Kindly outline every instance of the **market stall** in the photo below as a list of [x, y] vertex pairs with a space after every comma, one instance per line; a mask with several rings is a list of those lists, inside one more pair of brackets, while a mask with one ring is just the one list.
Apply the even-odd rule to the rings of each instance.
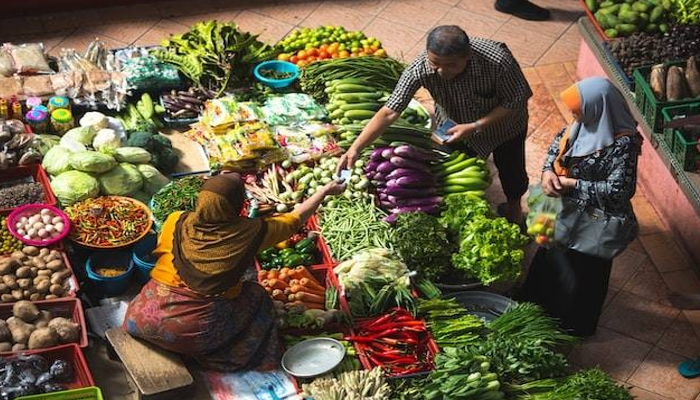
[[[592, 10], [587, 5], [588, 16], [578, 21], [582, 39], [578, 63], [578, 74], [580, 78], [592, 76], [608, 76], [620, 88], [637, 120], [646, 140], [639, 165], [640, 182], [648, 199], [666, 222], [676, 238], [697, 265], [700, 260], [694, 236], [700, 228], [700, 176], [698, 169], [698, 136], [696, 122], [690, 119], [667, 126], [672, 120], [695, 116], [700, 98], [697, 91], [697, 67], [700, 45], [697, 4], [679, 1], [646, 4], [649, 12], [661, 6], [654, 17], [681, 22], [681, 24], [659, 24], [639, 22], [631, 23], [635, 28], [623, 35], [610, 36], [605, 33], [609, 23], [606, 16], [602, 25], [598, 19], [606, 8]], [[638, 18], [643, 17], [644, 11], [636, 11]], [[635, 10], [622, 10], [620, 5], [616, 13]]]
[[[7, 45], [0, 51], [0, 113], [2, 230], [0, 234], [1, 316], [0, 347], [8, 376], [0, 386], [11, 398], [75, 389], [98, 391], [82, 354], [89, 329], [100, 337], [99, 324], [86, 323], [78, 292], [96, 306], [101, 298], [136, 295], [154, 267], [156, 239], [171, 212], [193, 211], [206, 179], [225, 170], [240, 172], [247, 193], [242, 214], [252, 218], [287, 213], [332, 180], [342, 180], [347, 187], [339, 197], [329, 198], [296, 234], [256, 254], [254, 277], [272, 301], [286, 352], [274, 376], [287, 383], [275, 397], [294, 398], [297, 392], [317, 400], [366, 398], [379, 399], [572, 399], [595, 395], [600, 400], [630, 399], [629, 393], [598, 369], [569, 374], [566, 357], [557, 348], [573, 341], [540, 307], [492, 293], [493, 284], [512, 285], [521, 276], [528, 237], [545, 246], [553, 239], [553, 217], [544, 211], [531, 214], [526, 236], [518, 225], [499, 217], [484, 197], [492, 178], [486, 160], [459, 152], [446, 153], [437, 146], [431, 115], [414, 100], [391, 127], [349, 168], [337, 174], [339, 158], [388, 98], [405, 66], [385, 52], [378, 39], [333, 26], [293, 31], [277, 44], [264, 43], [234, 24], [211, 21], [195, 24], [188, 33], [167, 37], [159, 47], [108, 49], [96, 40], [83, 55], [69, 49], [47, 58], [40, 44]], [[213, 390], [221, 390], [221, 375], [206, 376]], [[11, 368], [32, 372], [33, 380], [14, 374]], [[483, 290], [450, 293], [454, 287]], [[182, 161], [197, 155], [207, 163]]]

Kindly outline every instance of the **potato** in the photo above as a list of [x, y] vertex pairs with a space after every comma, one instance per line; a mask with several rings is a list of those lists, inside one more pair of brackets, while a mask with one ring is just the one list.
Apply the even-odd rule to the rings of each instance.
[[42, 269], [46, 268], [46, 264], [42, 258], [37, 256], [32, 258], [31, 261], [33, 267], [38, 267], [36, 268]]
[[34, 321], [34, 324], [36, 328], [40, 328], [48, 326], [48, 324], [53, 318], [52, 314], [48, 311], [46, 310], [41, 310], [40, 312], [41, 314], [38, 319]]
[[36, 277], [38, 274], [39, 268], [35, 267], [30, 267], [30, 276], [32, 277]]
[[2, 278], [3, 282], [11, 289], [17, 289], [18, 285], [16, 279], [14, 275], [3, 275]]
[[62, 343], [74, 343], [79, 341], [80, 335], [80, 328], [78, 324], [66, 318], [60, 317], [56, 317], [49, 322], [48, 327], [56, 331]]
[[57, 284], [52, 284], [49, 289], [49, 292], [53, 295], [59, 296], [63, 295], [64, 291], [64, 289], [61, 285]]
[[38, 276], [43, 276], [50, 277], [54, 272], [50, 270], [39, 270], [38, 272]]
[[36, 329], [34, 325], [28, 323], [16, 317], [11, 317], [7, 319], [7, 323], [10, 330], [13, 342], [17, 343], [26, 344], [27, 343], [32, 332]]
[[18, 279], [18, 284], [21, 289], [28, 289], [31, 285], [32, 287], [32, 283], [31, 279], [25, 278], [23, 279]]
[[55, 299], [59, 298], [58, 296], [51, 294], [47, 295], [45, 297], [46, 300]]
[[46, 248], [41, 248], [39, 252], [39, 256], [41, 257], [45, 257], [49, 255], [50, 254], [50, 250]]
[[29, 300], [31, 295], [32, 294], [36, 292], [35, 290], [25, 289], [22, 292], [23, 299]]
[[37, 284], [36, 285], [37, 292], [41, 294], [48, 294], [51, 284], [48, 279], [43, 279]]
[[15, 300], [13, 296], [10, 294], [4, 294], [0, 295], [0, 300], [3, 302], [11, 302]]
[[48, 257], [48, 262], [55, 260], [62, 260], [62, 253], [56, 250], [51, 250], [50, 254]]
[[12, 352], [17, 352], [27, 350], [27, 346], [24, 344], [17, 343], [12, 346]]
[[2, 260], [0, 260], [0, 274], [4, 275], [5, 274], [9, 274], [13, 273], [16, 268], [20, 266], [20, 263], [15, 260], [11, 258], [6, 258]]
[[22, 249], [22, 251], [23, 253], [30, 256], [35, 256], [39, 255], [40, 252], [38, 247], [32, 246], [27, 246]]
[[37, 301], [42, 299], [42, 295], [39, 293], [34, 293], [30, 295], [29, 298], [30, 301]]
[[0, 341], [4, 342], [12, 340], [12, 335], [9, 329], [7, 322], [4, 320], [0, 319]]
[[13, 346], [11, 342], [0, 342], [0, 352], [9, 352], [11, 351]]
[[4, 283], [0, 283], [0, 294], [6, 294], [10, 292], [10, 288], [6, 285]]
[[22, 263], [28, 257], [21, 251], [17, 250], [12, 253], [11, 256], [12, 259], [19, 263]]
[[54, 260], [46, 264], [46, 268], [47, 268], [53, 271], [58, 271], [64, 268], [65, 268], [65, 266], [62, 260]]
[[15, 289], [13, 290], [12, 290], [11, 294], [15, 301], [16, 300], [22, 300], [23, 298], [23, 291], [20, 289]]
[[51, 276], [51, 280], [52, 284], [62, 284], [66, 279], [67, 278], [72, 275], [71, 271], [67, 269], [65, 269], [58, 272], [56, 272]]
[[29, 301], [19, 301], [13, 305], [13, 316], [21, 319], [26, 322], [30, 323], [34, 321], [40, 317], [41, 313], [35, 305]]
[[30, 350], [35, 349], [39, 349], [51, 347], [57, 345], [61, 339], [58, 334], [55, 330], [49, 327], [45, 327], [43, 328], [39, 328], [33, 331], [30, 336], [28, 340], [28, 347]]

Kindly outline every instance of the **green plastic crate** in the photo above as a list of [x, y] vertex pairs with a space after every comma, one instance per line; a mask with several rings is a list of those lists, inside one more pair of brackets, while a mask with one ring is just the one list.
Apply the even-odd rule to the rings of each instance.
[[[694, 115], [700, 113], [700, 102], [697, 102], [678, 106], [664, 107], [662, 110], [662, 125], [673, 120], [677, 116]], [[673, 149], [673, 145], [675, 136], [675, 129], [671, 128], [662, 128], [661, 132], [661, 136], [670, 149]]]
[[21, 397], [17, 398], [17, 400], [104, 400], [101, 391], [98, 387], [88, 387], [84, 388], [50, 393], [44, 394]]
[[693, 172], [698, 170], [698, 161], [700, 158], [698, 151], [698, 140], [691, 140], [679, 130], [676, 130], [673, 145], [673, 153], [675, 157], [682, 165], [684, 170]]
[[[666, 107], [685, 105], [697, 102], [697, 99], [692, 99], [676, 101], [670, 101], [662, 102], [657, 100], [650, 86], [649, 78], [652, 67], [651, 65], [636, 69], [633, 74], [635, 93], [635, 101], [644, 118], [654, 133], [660, 133], [663, 119], [662, 109]], [[680, 62], [672, 62], [664, 64], [667, 66], [685, 66], [685, 61]]]

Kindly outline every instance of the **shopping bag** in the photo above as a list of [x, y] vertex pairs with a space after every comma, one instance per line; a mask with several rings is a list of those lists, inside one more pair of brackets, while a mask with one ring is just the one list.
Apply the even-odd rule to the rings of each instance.
[[562, 204], [561, 199], [547, 196], [543, 191], [541, 185], [532, 185], [530, 188], [530, 193], [528, 197], [528, 202], [529, 212], [526, 221], [528, 235], [532, 237], [536, 243], [544, 247], [548, 247], [554, 244], [555, 230], [556, 220], [557, 216], [562, 209]]

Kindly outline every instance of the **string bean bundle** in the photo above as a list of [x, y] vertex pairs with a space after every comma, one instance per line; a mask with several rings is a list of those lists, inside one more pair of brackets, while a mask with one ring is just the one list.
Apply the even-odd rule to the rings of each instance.
[[332, 206], [325, 206], [320, 217], [321, 230], [335, 260], [342, 261], [348, 259], [357, 252], [368, 248], [391, 248], [391, 238], [393, 231], [388, 223], [382, 221], [386, 214], [374, 206], [369, 200], [361, 199], [348, 199], [340, 196]]

